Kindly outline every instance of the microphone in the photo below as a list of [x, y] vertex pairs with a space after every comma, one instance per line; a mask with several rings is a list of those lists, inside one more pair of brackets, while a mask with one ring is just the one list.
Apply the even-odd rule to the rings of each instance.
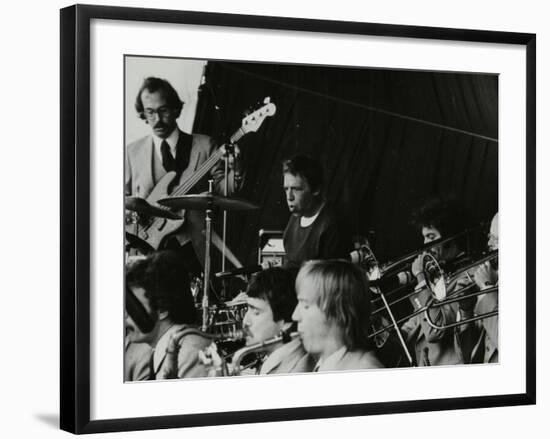
[[403, 286], [411, 284], [415, 281], [415, 277], [413, 276], [412, 272], [408, 270], [404, 270], [394, 275], [387, 276], [370, 282], [370, 286], [378, 287], [384, 291], [390, 291]]
[[359, 264], [363, 262], [368, 259], [371, 254], [370, 248], [366, 245], [361, 245], [359, 248], [349, 253], [349, 260], [354, 264]]
[[243, 267], [232, 270], [221, 272], [216, 273], [215, 277], [222, 279], [228, 277], [240, 275], [244, 275], [253, 274], [267, 269], [278, 265], [276, 261], [271, 260], [267, 260], [260, 263], [262, 264]]

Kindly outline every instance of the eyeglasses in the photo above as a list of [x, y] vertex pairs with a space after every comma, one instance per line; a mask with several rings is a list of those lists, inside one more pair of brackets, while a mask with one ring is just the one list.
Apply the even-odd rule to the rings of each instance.
[[160, 118], [164, 118], [170, 115], [172, 110], [169, 106], [164, 106], [157, 109], [157, 110], [149, 108], [145, 109], [144, 112], [145, 117], [149, 120], [153, 119], [156, 114]]

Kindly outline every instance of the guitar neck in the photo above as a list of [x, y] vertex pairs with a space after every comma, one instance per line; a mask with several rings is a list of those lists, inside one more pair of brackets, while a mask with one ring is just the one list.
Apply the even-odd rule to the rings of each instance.
[[230, 138], [230, 143], [235, 143], [239, 141], [246, 133], [241, 126]]
[[204, 177], [223, 156], [223, 152], [221, 148], [219, 148], [195, 171], [191, 177], [182, 184], [174, 189], [171, 196], [182, 196], [186, 194], [190, 190]]
[[[182, 196], [192, 189], [195, 184], [203, 178], [224, 155], [224, 149], [220, 147], [200, 166], [188, 180], [179, 186], [172, 192], [171, 196]], [[230, 142], [235, 143], [243, 137], [246, 133], [241, 126], [230, 138]]]

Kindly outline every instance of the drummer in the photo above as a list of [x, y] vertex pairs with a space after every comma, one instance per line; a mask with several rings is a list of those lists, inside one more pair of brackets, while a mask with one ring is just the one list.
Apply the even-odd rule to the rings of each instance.
[[323, 171], [319, 162], [305, 155], [298, 155], [283, 162], [284, 189], [287, 203], [291, 215], [283, 235], [283, 239], [286, 256], [286, 265], [290, 267], [299, 268], [303, 261], [314, 259], [345, 258], [352, 249], [351, 238], [336, 211], [327, 201], [324, 194], [324, 184]]

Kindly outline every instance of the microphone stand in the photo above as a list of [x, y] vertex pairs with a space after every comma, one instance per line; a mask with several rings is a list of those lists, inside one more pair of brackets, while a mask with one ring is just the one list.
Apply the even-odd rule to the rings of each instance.
[[[203, 332], [206, 332], [208, 328], [209, 312], [209, 294], [211, 262], [210, 251], [210, 247], [212, 232], [211, 226], [212, 218], [211, 220], [212, 206], [212, 201], [210, 201], [206, 209], [205, 216], [205, 231], [206, 235], [205, 250], [204, 279], [204, 289], [202, 301], [202, 328]], [[209, 180], [209, 195], [212, 195], [213, 189], [213, 180]]]
[[[229, 161], [230, 156], [234, 156], [234, 143], [230, 143], [225, 146], [224, 181], [224, 196], [227, 197], [228, 195]], [[222, 272], [225, 271], [226, 253], [226, 244], [227, 222], [227, 210], [223, 209], [223, 214], [222, 239]], [[222, 279], [223, 285], [222, 300], [226, 301], [227, 279]]]
[[413, 367], [417, 366], [416, 365], [409, 352], [398, 325], [392, 312], [385, 296], [381, 289], [379, 287], [375, 287], [376, 294], [378, 294], [382, 300], [390, 318], [395, 329], [401, 345], [404, 352], [407, 357], [409, 364]]

